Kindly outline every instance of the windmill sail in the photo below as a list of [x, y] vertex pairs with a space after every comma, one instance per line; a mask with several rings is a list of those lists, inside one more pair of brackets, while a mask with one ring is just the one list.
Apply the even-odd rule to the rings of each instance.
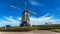
[[24, 9], [20, 7], [20, 8], [17, 6], [13, 4], [9, 6], [11, 6], [12, 7], [20, 10], [24, 10]]
[[27, 11], [28, 9], [28, 4], [27, 0], [25, 1], [26, 9]]

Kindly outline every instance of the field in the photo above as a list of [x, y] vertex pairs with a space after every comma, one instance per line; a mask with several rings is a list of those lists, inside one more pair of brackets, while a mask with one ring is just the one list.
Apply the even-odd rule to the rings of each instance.
[[58, 23], [57, 25], [55, 24], [53, 25], [33, 25], [32, 27], [30, 26], [23, 26], [25, 27], [16, 26], [4, 27], [0, 27], [0, 31], [4, 31], [15, 32], [24, 32], [33, 31], [38, 30], [36, 31], [43, 30], [47, 30], [55, 32], [60, 32], [60, 25]]

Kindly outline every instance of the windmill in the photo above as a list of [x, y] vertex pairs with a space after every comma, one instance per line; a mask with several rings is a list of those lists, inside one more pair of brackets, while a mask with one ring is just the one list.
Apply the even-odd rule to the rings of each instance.
[[26, 5], [26, 9], [25, 10], [22, 8], [17, 7], [19, 6], [13, 5], [9, 5], [12, 7], [20, 10], [24, 10], [23, 14], [22, 12], [22, 17], [20, 26], [31, 26], [31, 24], [29, 24], [30, 20], [29, 15], [31, 14], [29, 13], [37, 14], [34, 12], [28, 11], [28, 4], [27, 0], [26, 0], [25, 5]]

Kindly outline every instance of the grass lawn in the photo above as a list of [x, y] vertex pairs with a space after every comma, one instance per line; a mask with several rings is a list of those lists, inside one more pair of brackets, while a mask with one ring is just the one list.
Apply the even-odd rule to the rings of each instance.
[[60, 29], [50, 29], [55, 32], [59, 32], [60, 34]]

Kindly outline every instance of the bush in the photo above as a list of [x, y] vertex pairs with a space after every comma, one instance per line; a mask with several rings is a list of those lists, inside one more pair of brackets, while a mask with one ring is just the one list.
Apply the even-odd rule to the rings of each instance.
[[22, 31], [26, 32], [27, 31], [31, 31], [36, 29], [36, 27], [26, 26], [22, 27], [12, 27], [4, 29], [1, 30], [4, 31]]

